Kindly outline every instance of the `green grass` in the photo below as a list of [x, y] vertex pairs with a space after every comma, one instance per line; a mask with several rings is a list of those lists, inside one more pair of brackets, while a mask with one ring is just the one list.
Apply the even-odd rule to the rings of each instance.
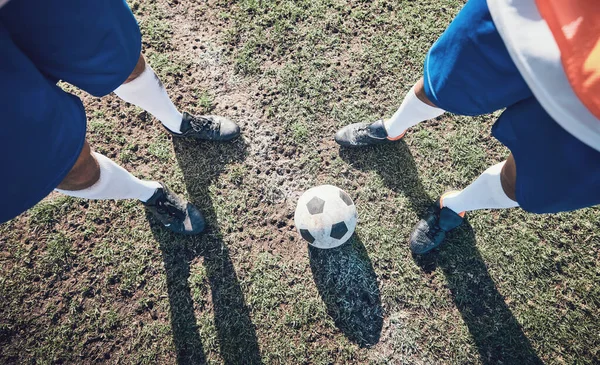
[[[554, 215], [531, 215], [519, 209], [471, 212], [465, 226], [451, 234], [444, 248], [423, 258], [411, 257], [406, 242], [412, 227], [433, 200], [447, 188], [463, 188], [489, 166], [504, 159], [509, 152], [489, 135], [496, 115], [471, 118], [447, 115], [411, 129], [400, 144], [357, 151], [340, 150], [331, 140], [336, 129], [349, 123], [391, 115], [421, 72], [425, 53], [463, 5], [461, 0], [385, 1], [300, 0], [296, 1], [220, 0], [210, 4], [140, 0], [129, 2], [141, 24], [147, 58], [181, 109], [227, 116], [243, 124], [244, 138], [228, 145], [172, 140], [149, 115], [110, 96], [100, 101], [82, 94], [89, 118], [89, 139], [94, 149], [110, 156], [137, 176], [161, 180], [203, 209], [210, 229], [200, 237], [180, 237], [164, 231], [135, 201], [88, 201], [52, 195], [20, 217], [0, 226], [0, 363], [261, 364], [592, 364], [600, 362], [600, 232], [600, 211], [597, 207]], [[360, 219], [354, 239], [335, 250], [308, 249], [295, 232], [292, 221], [295, 198], [304, 190], [325, 182], [345, 189], [357, 203]]]
[[170, 140], [163, 136], [159, 136], [153, 140], [147, 149], [149, 154], [157, 158], [162, 162], [166, 162], [172, 159], [172, 149], [171, 145]]
[[292, 137], [295, 143], [300, 144], [308, 139], [309, 135], [309, 131], [306, 125], [300, 122], [293, 123], [290, 127], [292, 131]]
[[148, 63], [151, 64], [156, 73], [163, 79], [164, 79], [170, 76], [181, 78], [187, 66], [185, 62], [177, 59], [173, 56], [168, 53], [150, 53], [148, 57]]
[[48, 237], [47, 245], [44, 259], [41, 260], [46, 261], [52, 271], [59, 273], [64, 270], [68, 270], [72, 263], [73, 256], [72, 249], [72, 242], [60, 232], [53, 237]]

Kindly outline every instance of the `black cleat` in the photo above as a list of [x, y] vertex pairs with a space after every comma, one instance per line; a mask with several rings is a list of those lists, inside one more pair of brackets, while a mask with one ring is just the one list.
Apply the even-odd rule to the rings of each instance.
[[424, 254], [432, 250], [442, 244], [448, 232], [461, 225], [464, 220], [465, 212], [457, 213], [446, 207], [442, 207], [443, 195], [433, 207], [433, 212], [424, 219], [421, 219], [414, 228], [409, 239], [410, 250], [415, 254]]
[[214, 141], [228, 141], [240, 136], [240, 130], [239, 126], [230, 120], [223, 117], [210, 115], [208, 116], [194, 116], [184, 111], [180, 129], [181, 133], [176, 133], [170, 130], [168, 131], [176, 137], [190, 137], [198, 139]]
[[382, 119], [381, 119], [371, 123], [355, 123], [344, 127], [337, 132], [335, 136], [335, 140], [339, 145], [347, 147], [359, 147], [392, 143], [399, 140], [404, 136], [406, 132], [395, 138], [389, 138]]
[[151, 213], [167, 228], [176, 233], [192, 235], [201, 233], [205, 227], [205, 221], [202, 214], [194, 205], [179, 197], [167, 188], [163, 184], [162, 187], [157, 189], [153, 196], [144, 204]]

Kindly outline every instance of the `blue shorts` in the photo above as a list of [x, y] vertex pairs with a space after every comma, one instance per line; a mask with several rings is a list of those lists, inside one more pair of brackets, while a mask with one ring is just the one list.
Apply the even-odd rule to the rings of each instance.
[[73, 0], [13, 0], [0, 9], [0, 79], [2, 83], [0, 90], [0, 119], [3, 123], [0, 133], [0, 155], [3, 159], [0, 186], [3, 196], [0, 212], [0, 223], [9, 220], [36, 204], [58, 186], [76, 162], [85, 141], [86, 117], [82, 103], [77, 97], [65, 92], [56, 85], [56, 81], [63, 80], [95, 96], [102, 96], [111, 92], [124, 82], [134, 69], [141, 51], [141, 35], [137, 24], [125, 0], [95, 0], [91, 1]]
[[524, 210], [536, 213], [553, 213], [573, 210], [600, 204], [600, 153], [580, 141], [567, 132], [550, 117], [535, 98], [514, 64], [492, 20], [485, 0], [470, 0], [439, 39], [432, 47], [427, 56], [424, 67], [424, 78], [425, 92], [432, 102], [444, 110], [461, 115], [482, 115], [506, 108], [492, 128], [492, 135], [509, 148], [515, 159], [517, 169], [516, 190], [517, 201]]

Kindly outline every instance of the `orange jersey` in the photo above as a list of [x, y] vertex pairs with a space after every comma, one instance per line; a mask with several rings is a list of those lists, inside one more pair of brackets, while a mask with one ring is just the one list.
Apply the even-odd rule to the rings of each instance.
[[552, 118], [568, 132], [594, 149], [600, 151], [600, 0], [486, 0], [494, 23], [513, 61], [536, 98]]
[[600, 118], [600, 1], [596, 0], [536, 0], [537, 6], [542, 16], [548, 25], [561, 52], [561, 59], [565, 73], [574, 91], [582, 102], [596, 117]]

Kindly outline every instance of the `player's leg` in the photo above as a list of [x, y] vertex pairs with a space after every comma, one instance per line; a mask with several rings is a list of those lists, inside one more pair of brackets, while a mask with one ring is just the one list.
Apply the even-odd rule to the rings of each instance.
[[231, 121], [225, 118], [217, 116], [194, 116], [187, 113], [180, 113], [169, 97], [161, 81], [149, 65], [145, 61], [141, 54], [134, 70], [124, 83], [114, 91], [120, 98], [147, 111], [161, 121], [168, 131], [177, 136], [189, 136], [202, 139], [225, 141], [230, 140], [238, 136], [240, 132], [239, 127]]
[[443, 114], [445, 111], [437, 107], [428, 97], [425, 91], [423, 77], [417, 81], [417, 82], [406, 95], [401, 105], [391, 118], [384, 121], [384, 125], [388, 136], [387, 138], [391, 140], [399, 140], [409, 128], [421, 122], [435, 118]]
[[71, 196], [89, 199], [137, 199], [145, 203], [154, 193], [157, 189], [161, 187], [161, 183], [154, 181], [145, 181], [136, 178], [114, 162], [103, 155], [92, 151], [89, 145], [86, 141], [82, 150], [75, 164], [70, 171], [57, 188], [59, 192]]
[[466, 212], [483, 209], [506, 209], [520, 206], [515, 199], [516, 168], [512, 155], [506, 160], [490, 167], [468, 186], [461, 191], [449, 191], [442, 195], [435, 204], [432, 214], [419, 222], [413, 230], [409, 240], [411, 251], [417, 254], [423, 254], [439, 246], [445, 238], [447, 232], [461, 225]]
[[453, 191], [445, 193], [440, 199], [440, 205], [459, 213], [482, 209], [491, 209], [510, 208], [518, 206], [515, 195], [516, 169], [514, 158], [511, 154], [507, 160], [490, 167], [471, 184], [461, 191]]
[[[179, 112], [170, 99], [157, 76], [141, 57], [141, 34], [137, 23], [125, 0], [111, 0], [83, 2], [79, 0], [63, 0], [48, 2], [36, 0], [10, 1], [0, 12], [0, 21], [5, 23], [15, 42], [30, 57], [43, 73], [57, 80], [66, 81], [95, 96], [104, 96], [114, 91], [123, 99], [146, 110], [158, 118], [173, 135], [221, 141], [232, 139], [239, 135], [239, 127], [225, 118], [214, 116], [195, 116]], [[102, 21], [90, 23], [90, 19], [102, 19]]]
[[335, 135], [335, 139], [338, 144], [348, 147], [359, 147], [363, 146], [388, 143], [400, 140], [404, 135], [407, 129], [419, 123], [442, 115], [445, 111], [437, 107], [430, 101], [425, 92], [424, 88], [423, 77], [408, 91], [399, 108], [392, 117], [386, 120], [382, 119], [372, 123], [355, 123], [347, 126], [339, 130]]
[[81, 198], [97, 200], [112, 199], [110, 200], [137, 199], [144, 203], [164, 225], [176, 233], [194, 234], [199, 233], [204, 229], [204, 220], [200, 212], [192, 205], [172, 193], [162, 184], [156, 181], [140, 180], [110, 159], [103, 155], [92, 151], [87, 140], [75, 164], [59, 185], [56, 190], [66, 195]]
[[428, 52], [424, 66], [424, 76], [410, 89], [396, 113], [389, 119], [377, 121], [373, 123], [356, 123], [342, 128], [336, 135], [336, 141], [343, 146], [356, 147], [393, 142], [399, 140], [407, 129], [423, 121], [435, 118], [447, 111], [455, 114], [468, 115], [477, 115], [486, 114], [513, 104], [531, 96], [530, 91], [511, 60], [501, 39], [494, 26], [485, 0], [470, 0]]
[[[23, 4], [28, 5], [27, 0], [11, 2], [0, 10], [0, 47], [4, 55], [0, 59], [0, 78], [3, 82], [0, 94], [3, 106], [0, 110], [0, 119], [6, 121], [0, 134], [0, 152], [4, 173], [11, 178], [0, 179], [0, 189], [7, 195], [0, 210], [0, 222], [13, 218], [38, 202], [59, 185], [63, 192], [70, 195], [95, 199], [113, 199], [134, 198], [145, 200], [148, 207], [172, 230], [185, 233], [195, 233], [201, 231], [204, 224], [201, 216], [195, 208], [172, 194], [158, 183], [139, 180], [102, 155], [93, 153], [85, 142], [86, 118], [82, 103], [78, 98], [63, 91], [54, 82], [46, 71], [54, 66], [51, 60], [14, 41], [13, 34], [21, 41], [28, 38], [35, 42], [36, 36], [26, 34], [30, 26], [7, 27], [3, 21], [17, 15], [11, 12]], [[46, 18], [44, 14], [34, 26], [41, 26]], [[75, 47], [72, 57], [83, 57]], [[41, 73], [36, 62], [47, 69]], [[82, 64], [87, 64], [89, 60], [82, 59]], [[27, 18], [25, 13], [19, 20]], [[22, 49], [32, 51], [31, 55]], [[108, 2], [96, 2], [102, 5]], [[41, 39], [48, 34], [41, 34]], [[51, 42], [55, 38], [47, 38]]]
[[600, 204], [600, 153], [572, 136], [555, 122], [545, 111], [536, 99], [532, 97], [507, 108], [493, 127], [493, 135], [511, 150], [511, 154], [507, 160], [488, 169], [464, 190], [443, 195], [434, 207], [434, 212], [417, 224], [410, 238], [411, 250], [416, 253], [424, 253], [436, 247], [443, 242], [447, 232], [457, 227], [462, 223], [465, 212], [482, 209], [502, 209], [520, 206], [524, 210], [534, 213], [553, 213], [578, 209]]

